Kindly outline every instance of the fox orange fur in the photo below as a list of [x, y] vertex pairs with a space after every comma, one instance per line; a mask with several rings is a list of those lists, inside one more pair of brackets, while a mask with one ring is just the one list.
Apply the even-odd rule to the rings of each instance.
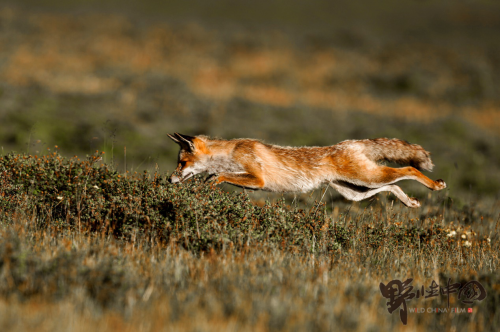
[[[253, 139], [236, 139], [230, 140], [214, 139], [204, 136], [189, 136], [176, 133], [168, 136], [180, 146], [177, 169], [170, 178], [170, 182], [175, 183], [181, 182], [199, 173], [207, 173], [214, 177], [216, 184], [225, 182], [244, 188], [265, 190], [276, 192], [306, 192], [317, 188], [323, 184], [329, 184], [347, 199], [358, 201], [368, 198], [382, 191], [390, 191], [409, 207], [420, 207], [418, 199], [408, 197], [395, 182], [408, 179], [415, 180], [433, 190], [440, 190], [447, 187], [443, 180], [432, 180], [421, 173], [418, 169], [431, 171], [433, 167], [429, 153], [420, 146], [397, 139], [383, 138], [359, 140], [347, 140], [332, 146], [322, 147], [285, 147], [267, 144]], [[388, 161], [411, 166], [399, 168], [388, 167], [380, 164], [381, 161]]]

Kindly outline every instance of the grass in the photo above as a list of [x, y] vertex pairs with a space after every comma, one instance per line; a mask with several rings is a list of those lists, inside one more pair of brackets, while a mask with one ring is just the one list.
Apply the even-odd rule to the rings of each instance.
[[[500, 319], [496, 306], [499, 300], [498, 209], [466, 213], [441, 204], [432, 197], [422, 202], [428, 209], [426, 214], [383, 199], [364, 208], [358, 205], [333, 217], [322, 204], [303, 209], [287, 206], [285, 201], [255, 206], [245, 193], [228, 193], [197, 178], [182, 185], [170, 185], [162, 174], [123, 174], [100, 162], [100, 153], [85, 160], [71, 159], [52, 153], [44, 156], [8, 155], [0, 160], [2, 201], [0, 247], [1, 304], [0, 327], [12, 330], [86, 330], [90, 328], [102, 330], [295, 330], [399, 330], [403, 327], [397, 314], [389, 315], [378, 285], [396, 279], [414, 278], [413, 285], [430, 285], [433, 280], [444, 286], [450, 277], [454, 283], [477, 280], [483, 284], [488, 294], [484, 301], [472, 305], [476, 314], [408, 314], [408, 327], [415, 330], [464, 328], [479, 331], [498, 330]], [[408, 307], [447, 307], [446, 297], [408, 301]], [[451, 295], [452, 307], [468, 307]]]

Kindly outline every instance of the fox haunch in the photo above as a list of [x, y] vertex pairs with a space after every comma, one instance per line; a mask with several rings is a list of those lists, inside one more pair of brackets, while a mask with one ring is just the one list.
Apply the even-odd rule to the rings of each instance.
[[[204, 136], [189, 136], [176, 133], [168, 136], [180, 146], [177, 169], [170, 178], [170, 182], [175, 183], [184, 181], [196, 174], [209, 173], [217, 184], [225, 182], [244, 188], [265, 190], [276, 192], [306, 192], [317, 188], [323, 184], [329, 184], [347, 199], [358, 201], [368, 198], [382, 191], [390, 191], [408, 207], [420, 207], [418, 199], [408, 197], [395, 182], [408, 179], [418, 181], [430, 189], [438, 191], [447, 187], [443, 180], [432, 180], [421, 173], [419, 169], [431, 171], [433, 167], [429, 152], [425, 151], [421, 146], [397, 139], [383, 138], [359, 140], [347, 140], [332, 146], [322, 147], [285, 147], [267, 144], [253, 139], [236, 139], [230, 140], [214, 139]], [[410, 166], [398, 168], [387, 167], [381, 164], [384, 160]]]

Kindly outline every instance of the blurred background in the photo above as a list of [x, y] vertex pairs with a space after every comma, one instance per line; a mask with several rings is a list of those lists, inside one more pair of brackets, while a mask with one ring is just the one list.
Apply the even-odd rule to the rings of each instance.
[[[456, 197], [455, 202], [486, 198], [498, 201], [500, 192], [500, 3], [496, 1], [464, 1], [386, 0], [372, 1], [222, 0], [146, 1], [18, 0], [0, 4], [0, 153], [16, 152], [41, 155], [58, 149], [62, 155], [86, 157], [98, 150], [106, 152], [104, 161], [114, 164], [119, 171], [138, 171], [156, 169], [165, 172], [175, 169], [178, 148], [165, 134], [175, 132], [191, 135], [202, 134], [223, 138], [250, 137], [281, 145], [331, 145], [346, 139], [395, 137], [419, 144], [431, 152], [436, 168], [431, 178], [444, 178], [450, 189], [441, 197]], [[427, 196], [427, 189], [409, 183], [415, 196]]]

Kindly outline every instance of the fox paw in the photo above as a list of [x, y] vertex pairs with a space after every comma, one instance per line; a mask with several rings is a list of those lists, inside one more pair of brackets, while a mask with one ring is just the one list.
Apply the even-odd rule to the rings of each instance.
[[421, 206], [421, 205], [418, 199], [410, 197], [409, 196], [409, 201], [407, 205], [409, 207], [413, 208], [417, 208]]
[[434, 190], [441, 190], [446, 188], [447, 186], [445, 182], [441, 179], [439, 179], [435, 181], [436, 186], [435, 186]]

